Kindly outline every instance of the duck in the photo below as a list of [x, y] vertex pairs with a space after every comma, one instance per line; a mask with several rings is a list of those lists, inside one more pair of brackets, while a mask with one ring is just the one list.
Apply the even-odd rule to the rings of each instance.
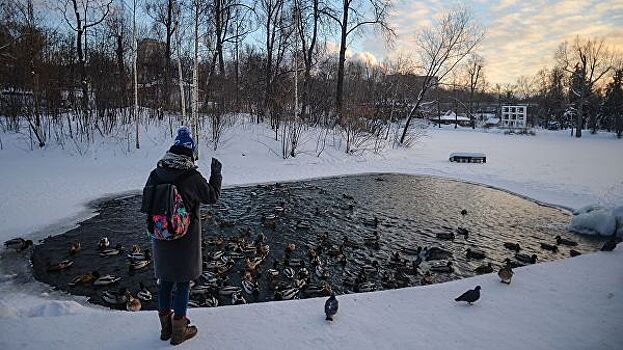
[[512, 270], [512, 267], [510, 259], [506, 259], [506, 265], [503, 267], [498, 271], [498, 275], [502, 283], [509, 284], [510, 284], [514, 273]]
[[394, 273], [394, 278], [397, 284], [397, 287], [402, 288], [407, 287], [410, 283], [411, 282], [409, 276], [403, 272], [398, 271]]
[[519, 244], [520, 243], [506, 242], [503, 244], [505, 248], [510, 250], [513, 251], [518, 252], [522, 249], [521, 248]]
[[491, 273], [493, 272], [493, 268], [491, 262], [489, 262], [485, 265], [482, 265], [477, 267], [474, 271], [478, 274], [484, 274]]
[[126, 290], [126, 299], [127, 297], [126, 306], [126, 310], [129, 311], [135, 312], [140, 310], [142, 306], [141, 301], [137, 298], [133, 297], [130, 292], [131, 291]]
[[552, 252], [556, 252], [558, 251], [558, 247], [559, 246], [546, 243], [540, 243], [541, 248], [545, 250], [547, 250]]
[[465, 239], [467, 239], [469, 235], [469, 230], [465, 228], [461, 227], [458, 227], [456, 230], [457, 234], [464, 236]]
[[89, 284], [93, 283], [96, 279], [100, 277], [99, 273], [98, 271], [94, 271], [89, 273], [79, 275], [73, 278], [71, 282], [68, 283], [69, 286], [73, 286], [83, 284], [81, 285]]
[[257, 258], [251, 259], [247, 258], [245, 262], [245, 271], [255, 271], [263, 261], [260, 257], [259, 259]]
[[253, 291], [257, 285], [256, 284], [251, 277], [249, 273], [248, 278], [246, 274], [245, 273], [245, 277], [242, 281], [242, 285], [243, 289], [247, 294], [251, 295], [253, 292]]
[[327, 281], [320, 281], [320, 283], [319, 284], [309, 285], [306, 287], [304, 291], [306, 295], [311, 296], [326, 296], [331, 294], [332, 293], [332, 289], [330, 285]]
[[384, 273], [381, 278], [381, 284], [384, 288], [389, 289], [393, 289], [398, 288], [398, 284], [393, 274], [389, 273]]
[[391, 256], [389, 262], [395, 265], [400, 265], [404, 264], [405, 260], [406, 259], [403, 259], [398, 251], [394, 251]]
[[444, 240], [454, 240], [455, 238], [455, 234], [452, 232], [440, 232], [436, 233], [436, 238]]
[[272, 279], [278, 277], [280, 273], [278, 272], [280, 271], [274, 268], [272, 268], [265, 271], [267, 272], [268, 277]]
[[420, 246], [415, 247], [417, 248], [409, 247], [404, 247], [402, 248], [402, 252], [407, 255], [415, 255], [419, 256], [422, 250], [422, 247]]
[[129, 293], [127, 289], [122, 289], [118, 291], [106, 291], [101, 294], [101, 296], [102, 300], [109, 304], [114, 305], [119, 305], [126, 304], [128, 300], [128, 296], [127, 298], [128, 293]]
[[318, 235], [318, 238], [322, 244], [328, 240], [329, 235], [327, 231], [324, 231]]
[[300, 291], [299, 289], [295, 288], [287, 288], [287, 289], [276, 291], [274, 296], [276, 300], [289, 300], [298, 299]]
[[342, 245], [347, 247], [355, 249], [359, 249], [361, 248], [361, 244], [358, 243], [351, 240], [345, 235], [343, 237], [343, 241]]
[[468, 212], [467, 211], [466, 209], [462, 209], [460, 213], [461, 213], [462, 216], [466, 216]]
[[621, 242], [622, 240], [622, 238], [617, 236], [613, 234], [604, 244], [600, 250], [601, 251], [612, 251], [616, 248], [617, 244]]
[[116, 248], [108, 248], [102, 249], [99, 255], [102, 257], [115, 256], [120, 254], [122, 250], [122, 245], [120, 244], [118, 244], [114, 247]]
[[233, 293], [231, 297], [231, 304], [234, 305], [246, 304], [247, 302], [243, 295], [240, 293]]
[[315, 259], [318, 255], [315, 249], [314, 249], [310, 247], [307, 252], [307, 257], [311, 260]]
[[366, 219], [363, 222], [363, 223], [365, 226], [378, 227], [379, 221], [378, 217], [375, 216], [372, 220]]
[[104, 237], [100, 239], [98, 243], [98, 249], [103, 250], [109, 247], [110, 243], [107, 237]]
[[217, 238], [213, 238], [206, 240], [207, 245], [214, 246], [220, 246], [224, 244], [224, 238], [222, 237], [215, 237]]
[[52, 272], [64, 270], [72, 266], [74, 261], [70, 260], [63, 260], [63, 261], [55, 263], [49, 263], [47, 267], [47, 272]]
[[452, 257], [452, 253], [451, 252], [438, 247], [432, 247], [429, 249], [425, 249], [426, 259], [424, 260], [428, 261], [437, 260], [441, 260], [446, 259]]
[[578, 244], [578, 243], [574, 241], [567, 239], [563, 238], [559, 235], [555, 237], [557, 246], [558, 245], [575, 246], [579, 245]]
[[193, 300], [189, 300], [187, 304], [188, 307], [192, 308], [196, 308], [200, 307], [199, 303], [197, 303], [197, 302]]
[[208, 307], [217, 307], [219, 304], [218, 300], [216, 297], [212, 296], [208, 296], [205, 300], [203, 304], [203, 306]]
[[128, 259], [133, 260], [147, 260], [151, 259], [151, 253], [149, 249], [145, 249], [143, 252], [137, 251], [139, 252], [134, 252], [130, 254], [127, 255]]
[[81, 246], [80, 242], [75, 242], [73, 243], [72, 243], [69, 249], [69, 255], [72, 256], [76, 254], [81, 251]]
[[300, 269], [299, 269], [298, 273], [298, 277], [300, 278], [307, 279], [310, 275], [310, 273], [308, 269], [304, 267]]
[[374, 260], [370, 265], [365, 265], [361, 267], [361, 271], [364, 273], [369, 275], [372, 274], [378, 273], [380, 268], [380, 263], [379, 265], [378, 261]]
[[107, 274], [108, 275], [101, 276], [94, 281], [93, 284], [95, 286], [105, 286], [114, 284], [121, 280], [121, 277], [118, 277], [113, 275]]
[[466, 253], [466, 257], [469, 259], [482, 259], [486, 258], [486, 254], [482, 251], [476, 249], [468, 248], [467, 247]]
[[335, 246], [329, 249], [330, 250], [326, 253], [330, 256], [333, 257], [338, 257], [342, 255], [344, 255], [343, 246], [344, 245], [339, 245], [341, 246]]
[[26, 240], [22, 238], [14, 238], [4, 242], [5, 247], [8, 249], [12, 249], [18, 252], [21, 252], [25, 250], [33, 245], [33, 241], [31, 240]]
[[231, 260], [224, 264], [226, 265], [217, 268], [216, 270], [219, 275], [224, 275], [231, 271], [234, 266], [235, 266], [235, 262]]
[[370, 281], [366, 281], [366, 282], [359, 283], [356, 287], [356, 291], [362, 293], [370, 292], [376, 290], [376, 285], [374, 282]]
[[257, 254], [263, 258], [265, 258], [269, 255], [270, 251], [270, 246], [267, 244], [263, 244], [265, 245], [259, 245], [257, 248]]
[[263, 244], [265, 240], [265, 236], [264, 234], [260, 232], [257, 236], [255, 240], [255, 244], [257, 245], [261, 245]]
[[283, 270], [283, 272], [284, 276], [288, 279], [293, 279], [295, 276], [295, 272], [293, 268], [289, 267], [288, 267]]
[[570, 249], [570, 253], [569, 251], [571, 257], [575, 257], [581, 255], [582, 253], [574, 249]]
[[329, 278], [329, 272], [320, 265], [318, 266], [316, 266], [315, 271], [314, 270], [316, 276], [320, 279], [325, 280]]
[[530, 255], [521, 253], [516, 253], [515, 256], [516, 259], [521, 262], [525, 263], [529, 263], [533, 264], [536, 263], [538, 256], [535, 254]]
[[525, 265], [517, 261], [514, 261], [509, 258], [506, 258], [504, 261], [505, 263], [513, 268], [517, 268], [524, 267]]
[[153, 300], [153, 296], [149, 289], [144, 286], [143, 282], [139, 282], [139, 290], [137, 294], [137, 298], [139, 298], [139, 299], [147, 302]]
[[219, 294], [223, 296], [230, 296], [234, 294], [240, 293], [243, 290], [239, 287], [233, 286], [224, 286], [219, 290]]
[[380, 233], [379, 235], [378, 231], [373, 231], [375, 232], [371, 235], [367, 236], [363, 238], [364, 242], [364, 244], [369, 245], [374, 245], [379, 243], [380, 239]]
[[426, 271], [420, 282], [421, 285], [429, 285], [433, 283], [433, 279], [432, 275], [430, 271]]
[[307, 285], [307, 281], [306, 279], [298, 278], [300, 279], [295, 279], [292, 284], [292, 287], [301, 290], [305, 289]]
[[454, 271], [454, 268], [452, 262], [453, 261], [449, 261], [445, 264], [439, 265], [435, 265], [430, 267], [430, 271], [440, 273], [450, 273]]
[[131, 271], [135, 271], [140, 270], [148, 266], [151, 262], [151, 260], [134, 260], [136, 261], [131, 261], [129, 265], [129, 270]]
[[290, 254], [294, 252], [296, 249], [296, 245], [293, 243], [288, 243], [285, 249], [286, 254]]

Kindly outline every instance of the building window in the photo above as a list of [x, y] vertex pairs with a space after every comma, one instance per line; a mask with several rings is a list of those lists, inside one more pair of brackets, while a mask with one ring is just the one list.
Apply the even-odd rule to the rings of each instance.
[[523, 107], [517, 107], [517, 112], [523, 113]]
[[505, 119], [509, 119], [509, 115], [508, 114], [504, 114], [503, 118]]
[[511, 112], [515, 113], [516, 112], [516, 108], [515, 107], [511, 107]]
[[503, 107], [503, 112], [508, 112], [508, 107]]
[[516, 115], [514, 114], [512, 114], [511, 119], [514, 120], [516, 119]]

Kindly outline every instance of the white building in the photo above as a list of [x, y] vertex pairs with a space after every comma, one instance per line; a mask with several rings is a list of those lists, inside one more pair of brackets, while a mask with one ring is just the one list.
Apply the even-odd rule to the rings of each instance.
[[501, 115], [501, 122], [498, 127], [508, 128], [512, 128], [525, 129], [527, 120], [527, 105], [506, 105], [502, 106]]

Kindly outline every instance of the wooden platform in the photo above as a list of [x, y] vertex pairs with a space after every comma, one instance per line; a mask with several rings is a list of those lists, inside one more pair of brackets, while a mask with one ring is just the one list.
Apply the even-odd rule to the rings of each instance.
[[472, 163], [486, 163], [486, 155], [482, 153], [473, 153], [458, 152], [454, 153], [451, 153], [449, 157], [449, 161], [451, 162]]

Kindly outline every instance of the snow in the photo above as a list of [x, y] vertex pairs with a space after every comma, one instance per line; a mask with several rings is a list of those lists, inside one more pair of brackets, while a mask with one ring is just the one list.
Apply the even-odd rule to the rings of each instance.
[[611, 236], [617, 229], [617, 225], [615, 217], [612, 215], [612, 211], [605, 209], [599, 209], [577, 215], [573, 217], [569, 226], [569, 230], [575, 232], [583, 234], [595, 234], [603, 236]]
[[[190, 317], [200, 326], [198, 338], [186, 344], [186, 348], [266, 349], [270, 348], [361, 349], [417, 348], [436, 349], [461, 348], [500, 349], [550, 348], [579, 349], [616, 349], [623, 341], [620, 326], [623, 320], [623, 279], [616, 278], [623, 260], [623, 248], [610, 253], [597, 253], [518, 269], [510, 287], [500, 284], [495, 275], [485, 275], [438, 285], [372, 293], [341, 296], [339, 312], [334, 323], [326, 323], [322, 314], [324, 299], [315, 299], [191, 310]], [[217, 152], [209, 150], [202, 137], [199, 169], [209, 173], [210, 158], [215, 155], [223, 164], [224, 185], [229, 186], [371, 172], [394, 172], [439, 176], [491, 186], [565, 208], [578, 208], [595, 203], [608, 209], [623, 204], [623, 144], [610, 134], [586, 135], [580, 139], [569, 137], [568, 131], [540, 131], [536, 136], [504, 135], [495, 129], [487, 132], [465, 128], [432, 128], [410, 149], [384, 149], [378, 154], [369, 151], [346, 155], [341, 135], [328, 135], [326, 147], [321, 156], [315, 156], [318, 130], [308, 129], [301, 140], [301, 152], [296, 158], [280, 159], [280, 143], [274, 140], [274, 133], [264, 126], [240, 123], [223, 136], [224, 142]], [[2, 134], [4, 150], [0, 151], [0, 242], [20, 235], [34, 240], [63, 232], [93, 213], [87, 204], [103, 196], [139, 192], [150, 170], [173, 141], [168, 132], [151, 126], [142, 128], [141, 149], [136, 151], [124, 133], [107, 139], [97, 138], [94, 145], [66, 142], [63, 149], [52, 142], [43, 150], [30, 151], [24, 135]], [[130, 348], [139, 349], [170, 347], [157, 339], [158, 317], [152, 312], [129, 313], [106, 310], [53, 290], [31, 278], [26, 263], [15, 272], [3, 262], [0, 267], [0, 349]], [[487, 164], [449, 163], [446, 155], [456, 150], [487, 153]], [[453, 298], [477, 284], [482, 286], [482, 300], [472, 307], [453, 303]], [[2, 247], [0, 259], [9, 254]]]
[[[199, 328], [198, 336], [184, 344], [187, 349], [382, 349], [565, 349], [620, 349], [623, 339], [620, 326], [623, 321], [623, 279], [618, 278], [623, 257], [623, 249], [619, 248], [612, 252], [602, 252], [516, 269], [511, 285], [501, 284], [495, 273], [431, 286], [361, 294], [339, 296], [340, 307], [333, 323], [324, 320], [324, 298], [220, 307], [212, 309], [191, 309], [189, 316]], [[106, 311], [55, 317], [40, 317], [26, 320], [17, 317], [0, 321], [0, 348], [5, 349], [151, 349], [169, 348], [169, 344], [159, 340], [159, 327], [156, 312], [129, 313], [116, 311]], [[452, 301], [455, 297], [477, 285], [482, 286], [481, 299], [472, 306]]]
[[594, 204], [590, 204], [590, 205], [585, 206], [575, 210], [573, 210], [573, 215], [577, 215], [582, 214], [589, 213], [596, 210], [605, 209], [602, 206]]

